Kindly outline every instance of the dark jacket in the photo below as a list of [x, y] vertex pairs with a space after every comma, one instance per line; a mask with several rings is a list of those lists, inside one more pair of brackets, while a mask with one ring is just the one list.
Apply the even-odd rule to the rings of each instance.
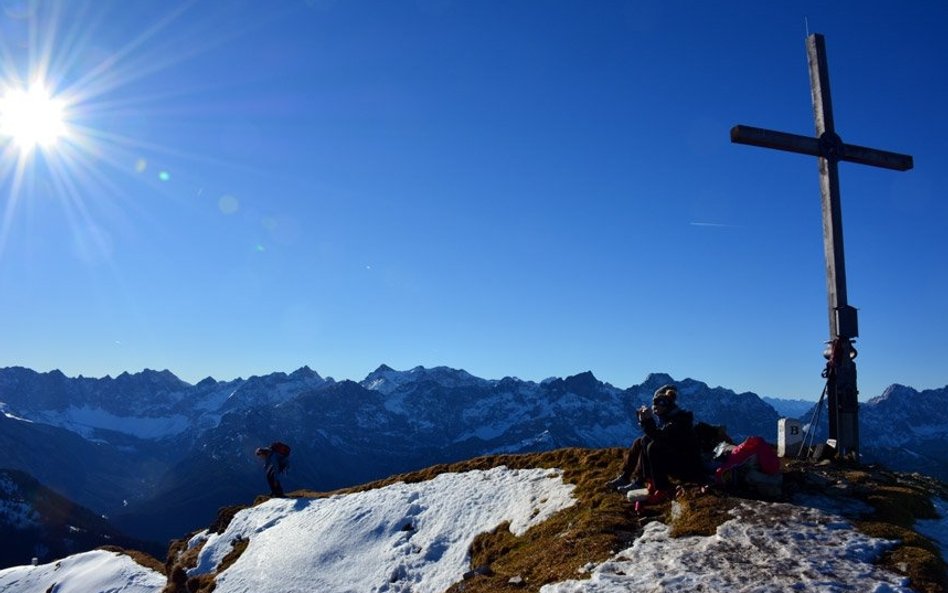
[[673, 449], [684, 449], [697, 448], [697, 441], [694, 430], [693, 421], [693, 413], [675, 406], [659, 417], [661, 425], [656, 421], [655, 416], [649, 416], [639, 421], [644, 433], [653, 440]]
[[700, 450], [694, 429], [693, 414], [689, 411], [673, 406], [666, 413], [659, 417], [660, 426], [652, 416], [640, 420], [640, 425], [647, 436], [655, 443], [662, 448], [673, 461], [674, 473], [685, 479], [697, 479], [704, 475], [703, 465], [700, 455]]

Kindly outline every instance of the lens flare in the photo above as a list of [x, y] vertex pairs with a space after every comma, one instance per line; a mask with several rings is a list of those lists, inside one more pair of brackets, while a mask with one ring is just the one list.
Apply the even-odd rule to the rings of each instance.
[[224, 195], [219, 200], [218, 207], [221, 212], [226, 215], [233, 214], [237, 212], [239, 208], [239, 202], [237, 198], [231, 195]]

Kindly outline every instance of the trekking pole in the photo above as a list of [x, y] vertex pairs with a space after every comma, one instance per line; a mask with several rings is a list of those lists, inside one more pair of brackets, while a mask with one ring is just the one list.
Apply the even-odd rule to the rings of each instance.
[[[798, 453], [798, 459], [802, 459], [806, 450], [814, 445], [817, 427], [821, 416], [823, 404], [827, 394], [829, 385], [829, 381], [823, 388], [821, 396], [813, 413], [803, 445]], [[809, 444], [807, 444], [807, 439], [809, 439]]]

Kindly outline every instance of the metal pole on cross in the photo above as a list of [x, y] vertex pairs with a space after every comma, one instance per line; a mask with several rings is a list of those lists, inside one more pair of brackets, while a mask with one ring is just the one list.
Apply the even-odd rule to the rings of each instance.
[[913, 168], [912, 156], [844, 143], [836, 132], [832, 106], [824, 38], [819, 34], [812, 34], [806, 39], [812, 102], [816, 131], [815, 138], [740, 125], [731, 128], [731, 142], [794, 152], [818, 157], [828, 298], [829, 328], [829, 347], [824, 354], [827, 360], [824, 375], [827, 380], [829, 439], [835, 441], [838, 455], [858, 459], [859, 445], [858, 402], [854, 340], [858, 335], [857, 310], [849, 304], [847, 295], [838, 168], [840, 160], [901, 171]]

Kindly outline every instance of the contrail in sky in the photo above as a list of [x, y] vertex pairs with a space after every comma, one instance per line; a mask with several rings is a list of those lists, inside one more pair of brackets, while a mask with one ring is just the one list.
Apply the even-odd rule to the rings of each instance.
[[739, 228], [739, 225], [726, 224], [722, 223], [704, 222], [693, 221], [688, 224], [694, 226], [708, 227], [731, 228]]

